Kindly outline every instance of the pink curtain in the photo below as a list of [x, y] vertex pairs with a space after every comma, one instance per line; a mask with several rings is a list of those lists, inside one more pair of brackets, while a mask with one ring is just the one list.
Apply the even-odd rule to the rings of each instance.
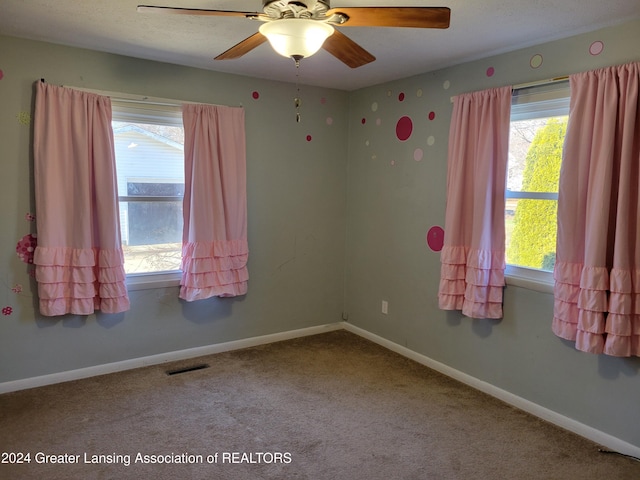
[[557, 251], [555, 271], [555, 302], [552, 329], [557, 336], [574, 341], [577, 349], [587, 352], [617, 356], [640, 356], [640, 197], [638, 192], [640, 184], [640, 103], [638, 94], [640, 81], [640, 62], [572, 75], [570, 79], [571, 91], [570, 118], [567, 129], [559, 189]]
[[505, 192], [512, 88], [505, 87], [455, 96], [449, 138], [449, 144], [444, 246], [441, 252], [441, 276], [439, 290], [439, 307], [445, 310], [461, 310], [464, 315], [473, 318], [501, 318], [505, 262], [505, 239], [504, 222]]
[[120, 235], [114, 149], [111, 122], [111, 104], [109, 98], [37, 81], [34, 128], [34, 161], [36, 212], [38, 243], [34, 253], [38, 286], [40, 313], [46, 316], [60, 315], [68, 313], [86, 315], [98, 310], [107, 313], [123, 312], [129, 308]]
[[246, 197], [246, 158], [244, 112], [243, 108], [222, 106], [188, 104], [183, 106], [183, 118], [185, 134], [185, 191], [183, 209], [184, 218], [181, 298], [190, 301], [217, 296], [225, 297], [242, 295], [247, 292], [248, 273], [246, 264], [248, 257]]

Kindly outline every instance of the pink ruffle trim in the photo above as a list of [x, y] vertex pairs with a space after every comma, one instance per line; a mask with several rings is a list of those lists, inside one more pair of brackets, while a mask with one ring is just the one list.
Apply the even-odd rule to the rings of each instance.
[[439, 308], [446, 310], [461, 310], [463, 315], [474, 318], [502, 318], [502, 308], [505, 264], [503, 252], [491, 252], [472, 249], [460, 246], [444, 246], [441, 252], [441, 278], [439, 286]]
[[60, 247], [37, 247], [34, 254], [34, 263], [36, 267], [36, 279], [38, 286], [40, 313], [45, 316], [54, 316], [67, 314], [88, 315], [100, 310], [104, 313], [118, 313], [128, 310], [130, 306], [126, 286], [126, 276], [124, 271], [122, 250], [77, 249]]
[[640, 278], [640, 270], [626, 270], [614, 268], [609, 272], [606, 267], [585, 267], [581, 264], [557, 262], [554, 270], [555, 286], [554, 291], [555, 297], [552, 330], [557, 336], [575, 342], [578, 350], [596, 354], [604, 354], [621, 357], [640, 356], [640, 293], [637, 289]]
[[229, 241], [207, 242], [190, 242], [183, 244], [182, 271], [182, 279], [179, 297], [187, 301], [201, 300], [215, 296], [230, 297], [244, 295], [247, 291], [248, 271], [246, 266], [248, 258], [248, 245], [246, 240], [233, 240]]

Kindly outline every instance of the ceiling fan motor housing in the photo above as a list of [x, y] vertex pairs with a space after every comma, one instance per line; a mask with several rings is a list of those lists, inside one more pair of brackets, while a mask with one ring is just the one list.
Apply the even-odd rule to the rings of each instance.
[[324, 18], [326, 13], [330, 9], [329, 0], [263, 0], [263, 9], [266, 15], [274, 19], [287, 18], [308, 18], [313, 19], [320, 18]]

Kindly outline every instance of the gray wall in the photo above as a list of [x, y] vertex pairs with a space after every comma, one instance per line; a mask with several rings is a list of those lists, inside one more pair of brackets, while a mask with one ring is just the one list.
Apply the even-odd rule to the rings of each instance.
[[[228, 75], [7, 37], [0, 37], [0, 137], [2, 174], [0, 178], [0, 281], [0, 308], [11, 307], [11, 315], [0, 315], [0, 382], [4, 382], [217, 343], [340, 321], [343, 307], [348, 94], [342, 91], [303, 87], [302, 123], [295, 123], [295, 85]], [[35, 231], [35, 223], [25, 220], [26, 213], [35, 213], [32, 187], [31, 126], [27, 119], [32, 110], [33, 82], [43, 77], [50, 83], [174, 99], [245, 107], [246, 117], [248, 188], [249, 294], [237, 299], [212, 299], [190, 303], [178, 301], [178, 288], [131, 291], [131, 310], [122, 315], [69, 316], [46, 318], [37, 315], [36, 287], [30, 273], [34, 267], [23, 263], [16, 254], [16, 243], [25, 235]], [[12, 291], [17, 284], [23, 288], [19, 293]], [[290, 73], [295, 80], [294, 64]]]
[[[233, 76], [0, 36], [0, 141], [1, 149], [0, 209], [3, 227], [0, 231], [0, 307], [12, 307], [12, 314], [0, 316], [0, 382], [338, 321], [344, 309], [355, 325], [538, 404], [640, 447], [637, 408], [640, 397], [640, 359], [619, 359], [581, 353], [551, 333], [552, 295], [509, 286], [506, 290], [503, 321], [472, 320], [437, 308], [439, 255], [428, 248], [424, 236], [433, 225], [444, 226], [446, 158], [452, 94], [547, 78], [640, 59], [640, 22], [635, 22], [350, 93], [304, 87], [303, 123], [295, 124], [291, 109], [294, 85]], [[42, 318], [35, 311], [35, 287], [27, 266], [14, 254], [17, 241], [36, 227], [24, 217], [33, 211], [29, 113], [32, 107], [32, 83], [43, 76], [50, 83], [228, 105], [243, 104], [247, 112], [250, 272], [249, 294], [241, 299], [215, 299], [189, 304], [177, 300], [177, 288], [132, 291], [132, 309], [124, 315]], [[412, 119], [413, 133], [405, 142], [396, 138], [396, 124], [403, 115]], [[588, 53], [593, 41], [603, 41], [604, 49], [598, 56]], [[380, 314], [381, 300], [389, 301], [389, 315]], [[543, 63], [534, 69], [529, 62], [540, 54]], [[16, 284], [23, 285], [20, 294], [11, 290]]]
[[[452, 109], [450, 97], [459, 93], [550, 78], [640, 59], [640, 22], [625, 25], [546, 44], [354, 92], [351, 96], [348, 184], [346, 309], [350, 323], [493, 385], [640, 447], [640, 421], [638, 415], [640, 396], [640, 358], [624, 359], [590, 355], [576, 351], [573, 345], [554, 336], [551, 331], [553, 295], [512, 286], [506, 288], [502, 321], [474, 320], [463, 317], [457, 312], [445, 312], [438, 309], [439, 254], [428, 247], [424, 237], [432, 226], [444, 226], [448, 130]], [[411, 117], [414, 133], [405, 142], [396, 137], [396, 123], [403, 116]], [[595, 41], [602, 41], [605, 49], [597, 56], [588, 51]], [[381, 300], [389, 301], [389, 315], [381, 314]], [[414, 159], [416, 148], [423, 151], [423, 158]]]

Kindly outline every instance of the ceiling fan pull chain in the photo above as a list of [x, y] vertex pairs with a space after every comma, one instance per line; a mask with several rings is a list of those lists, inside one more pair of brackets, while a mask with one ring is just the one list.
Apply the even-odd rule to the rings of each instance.
[[296, 97], [294, 98], [294, 102], [296, 110], [296, 122], [299, 123], [301, 122], [301, 116], [299, 111], [301, 103], [300, 95], [299, 76], [300, 59], [293, 58], [295, 62], [296, 68]]

